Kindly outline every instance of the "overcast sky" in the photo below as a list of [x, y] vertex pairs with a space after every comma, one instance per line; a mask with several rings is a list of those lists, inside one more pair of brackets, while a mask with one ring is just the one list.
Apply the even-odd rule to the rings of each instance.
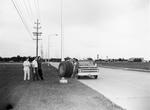
[[[64, 55], [67, 56], [81, 58], [85, 58], [89, 57], [96, 58], [96, 55], [99, 54], [100, 58], [106, 58], [107, 55], [110, 58], [122, 58], [139, 57], [143, 57], [150, 60], [150, 13], [149, 0], [63, 0], [63, 15], [64, 49]], [[0, 22], [0, 56], [4, 57], [7, 56], [14, 56], [18, 55], [29, 56], [35, 56], [35, 42], [26, 30], [20, 19], [18, 14], [11, 1], [12, 0], [0, 0], [0, 15], [1, 13]], [[60, 0], [39, 0], [40, 18], [42, 28], [41, 30], [43, 33], [42, 37], [43, 41], [40, 41], [40, 49], [43, 48], [44, 52], [44, 56], [47, 57], [47, 52], [48, 44], [47, 37], [50, 36], [50, 57], [60, 57]], [[34, 31], [33, 26], [36, 19], [36, 15], [35, 11], [36, 7], [33, 3], [34, 0], [30, 0], [30, 4], [32, 7], [32, 11], [28, 17], [27, 12], [25, 17], [25, 6], [20, 8], [24, 13], [24, 17], [26, 21], [31, 32]], [[54, 34], [59, 34], [59, 36], [51, 36]], [[27, 5], [29, 0], [25, 0]], [[15, 0], [15, 1], [19, 3], [19, 0]]]

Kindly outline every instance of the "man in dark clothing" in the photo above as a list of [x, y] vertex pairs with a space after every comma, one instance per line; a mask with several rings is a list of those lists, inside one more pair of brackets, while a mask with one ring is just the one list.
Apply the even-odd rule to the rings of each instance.
[[73, 69], [73, 73], [71, 77], [73, 78], [77, 78], [78, 71], [79, 65], [78, 60], [75, 58], [73, 58], [73, 67], [74, 65]]
[[42, 61], [40, 56], [39, 56], [37, 61], [38, 65], [38, 74], [41, 80], [44, 80], [43, 76], [42, 67]]

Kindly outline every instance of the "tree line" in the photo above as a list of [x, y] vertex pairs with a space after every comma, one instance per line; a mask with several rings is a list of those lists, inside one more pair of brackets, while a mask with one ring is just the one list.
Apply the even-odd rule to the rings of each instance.
[[0, 57], [0, 62], [22, 62], [26, 60], [28, 57], [31, 62], [35, 57], [27, 56], [29, 57], [25, 56], [21, 56], [17, 55], [18, 56], [8, 57]]
[[[24, 56], [16, 55], [18, 56], [8, 57], [0, 57], [0, 62], [11, 62], [9, 63], [14, 62], [22, 62], [26, 60], [28, 57], [30, 62], [34, 60], [35, 58], [36, 57], [28, 56]], [[62, 60], [59, 58], [52, 58], [50, 59], [41, 59], [44, 61], [59, 62]]]
[[[22, 62], [26, 60], [28, 57], [29, 59], [29, 61], [33, 61], [35, 57], [29, 56], [24, 56], [16, 55], [18, 56], [8, 57], [0, 57], [0, 62]], [[98, 59], [94, 61], [98, 62], [142, 62], [144, 61], [140, 58], [135, 58], [131, 61], [129, 59], [119, 58], [117, 59]], [[59, 62], [61, 62], [61, 59], [59, 58], [52, 58], [50, 59], [41, 59], [44, 61]], [[67, 58], [63, 58], [66, 60], [70, 59], [70, 57], [65, 57]], [[87, 58], [87, 60], [94, 60], [91, 58]]]
[[141, 58], [134, 58], [131, 60], [129, 59], [120, 58], [116, 59], [98, 59], [94, 61], [101, 62], [143, 62], [145, 61]]

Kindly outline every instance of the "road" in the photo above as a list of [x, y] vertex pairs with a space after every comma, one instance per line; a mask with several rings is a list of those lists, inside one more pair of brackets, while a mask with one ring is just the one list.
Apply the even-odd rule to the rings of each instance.
[[[94, 80], [88, 79], [84, 79], [78, 80], [85, 84], [99, 92], [109, 99], [113, 102], [122, 107], [128, 110], [150, 110], [150, 103], [149, 105], [150, 99], [150, 73], [146, 72], [131, 71], [127, 70], [115, 69], [104, 68], [100, 68], [100, 74], [98, 79], [97, 80], [93, 79]], [[58, 64], [51, 64], [53, 65], [57, 68], [58, 68]]]
[[85, 84], [99, 92], [109, 99], [113, 102], [122, 107], [128, 110], [150, 110], [150, 73], [146, 72], [130, 71], [126, 70], [116, 69], [100, 68], [100, 74], [98, 79], [97, 80], [93, 79], [81, 79], [80, 81]]

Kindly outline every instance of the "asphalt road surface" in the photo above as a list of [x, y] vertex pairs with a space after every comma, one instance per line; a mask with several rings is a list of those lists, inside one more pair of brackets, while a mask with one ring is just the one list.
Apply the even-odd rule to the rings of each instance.
[[93, 79], [81, 79], [80, 81], [85, 84], [99, 92], [112, 101], [118, 105], [128, 110], [150, 110], [150, 73], [148, 72], [129, 71], [127, 70], [116, 69], [100, 68], [100, 74], [98, 79], [97, 80]]

